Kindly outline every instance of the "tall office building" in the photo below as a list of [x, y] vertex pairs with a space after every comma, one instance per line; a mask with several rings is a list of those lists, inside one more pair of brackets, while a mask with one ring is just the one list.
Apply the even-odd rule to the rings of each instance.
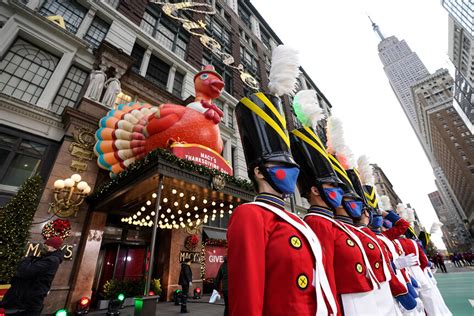
[[443, 240], [449, 252], [464, 250], [470, 250], [470, 242], [469, 235], [467, 231], [462, 223], [456, 213], [450, 211], [450, 208], [445, 205], [439, 191], [435, 191], [428, 194], [431, 203], [438, 217], [443, 225], [442, 230], [443, 236]]
[[380, 196], [385, 195], [389, 197], [392, 207], [396, 208], [397, 204], [402, 203], [401, 199], [399, 197], [393, 188], [392, 184], [384, 172], [383, 169], [376, 164], [370, 164], [373, 168], [374, 182], [377, 192]]
[[455, 80], [454, 97], [460, 108], [461, 108], [470, 124], [474, 124], [474, 31], [474, 5], [472, 1], [468, 0], [461, 1], [457, 0], [442, 0], [443, 7], [449, 12], [448, 27], [448, 55], [456, 69], [455, 76]]
[[416, 114], [416, 110], [414, 106], [410, 88], [415, 82], [430, 74], [427, 69], [416, 53], [411, 50], [405, 40], [400, 41], [397, 37], [393, 36], [385, 38], [380, 30], [378, 25], [372, 22], [373, 29], [378, 35], [380, 39], [378, 46], [378, 52], [391, 86], [401, 105], [412, 127], [416, 133], [418, 126], [418, 119]]
[[453, 89], [454, 81], [447, 69], [439, 69], [433, 74], [419, 81], [412, 86], [413, 98], [419, 120], [419, 130], [423, 140], [435, 159], [437, 165], [441, 168], [469, 223], [470, 230], [474, 229], [474, 196], [471, 191], [474, 186], [474, 149], [472, 145], [474, 141], [474, 137], [453, 105]]

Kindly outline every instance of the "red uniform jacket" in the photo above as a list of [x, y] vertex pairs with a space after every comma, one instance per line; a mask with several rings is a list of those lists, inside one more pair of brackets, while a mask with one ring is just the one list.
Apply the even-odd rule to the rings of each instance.
[[[243, 204], [236, 208], [230, 219], [227, 232], [228, 248], [229, 307], [231, 316], [250, 316], [273, 315], [277, 316], [296, 315], [314, 316], [316, 312], [316, 296], [313, 284], [315, 260], [309, 244], [303, 235], [293, 226], [270, 211], [257, 205]], [[287, 212], [293, 219], [302, 222], [297, 216]]]
[[[367, 271], [361, 251], [353, 240], [347, 234], [328, 219], [312, 215], [306, 215], [305, 221], [315, 233], [320, 241], [325, 256], [324, 263], [326, 271], [331, 287], [335, 286], [337, 294], [359, 293], [371, 291], [373, 288], [371, 281], [366, 277]], [[315, 211], [322, 208], [311, 208]], [[322, 210], [327, 212], [327, 210], [323, 209]], [[338, 308], [340, 312], [340, 306]]]
[[391, 211], [390, 211], [386, 218], [392, 222], [393, 226], [389, 229], [383, 232], [384, 235], [388, 238], [392, 240], [393, 240], [404, 234], [406, 232], [410, 225], [406, 220], [398, 216], [399, 215], [395, 213]]
[[396, 276], [392, 266], [393, 257], [391, 252], [387, 248], [384, 242], [378, 238], [376, 234], [366, 227], [362, 229], [374, 238], [377, 242], [382, 250], [385, 260], [388, 265], [389, 270], [391, 275], [391, 279], [389, 282], [391, 292], [394, 297], [408, 293], [408, 290], [405, 284], [401, 283]]
[[418, 246], [418, 252], [419, 256], [418, 257], [420, 264], [421, 269], [423, 270], [427, 267], [429, 266], [428, 260], [423, 250], [417, 242], [413, 242], [413, 240], [405, 238], [398, 238], [397, 240], [399, 241], [402, 247], [405, 254], [405, 255], [412, 254], [416, 254], [415, 243], [417, 248]]

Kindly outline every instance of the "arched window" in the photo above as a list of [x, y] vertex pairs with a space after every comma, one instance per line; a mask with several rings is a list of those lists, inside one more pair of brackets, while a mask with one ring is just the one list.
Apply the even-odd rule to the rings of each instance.
[[58, 63], [58, 58], [20, 38], [16, 40], [0, 63], [0, 92], [35, 105], [48, 82]]

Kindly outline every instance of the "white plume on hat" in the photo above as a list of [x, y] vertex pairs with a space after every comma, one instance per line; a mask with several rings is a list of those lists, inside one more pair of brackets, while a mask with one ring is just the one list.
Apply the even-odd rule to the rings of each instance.
[[444, 224], [440, 222], [433, 222], [430, 229], [430, 234], [435, 234], [439, 232], [441, 228]]
[[398, 203], [396, 208], [397, 214], [401, 217], [406, 220], [407, 218], [407, 212], [405, 207], [402, 203]]
[[406, 219], [410, 224], [415, 222], [415, 213], [413, 209], [411, 208], [406, 208], [406, 210], [407, 214]]
[[357, 163], [358, 168], [357, 169], [359, 173], [362, 184], [367, 185], [374, 186], [374, 183], [373, 168], [370, 164], [368, 157], [365, 155], [363, 155], [358, 158]]
[[333, 155], [344, 150], [345, 145], [343, 125], [342, 121], [340, 119], [333, 116], [330, 116], [327, 123], [327, 137], [328, 151]]
[[300, 68], [300, 63], [298, 55], [298, 51], [285, 45], [279, 45], [272, 51], [272, 60], [269, 78], [269, 82], [268, 86], [271, 93], [277, 96], [281, 96], [287, 94], [293, 94], [295, 90], [297, 82], [297, 79], [300, 73], [299, 66]]
[[297, 92], [293, 100], [293, 107], [295, 111], [297, 117], [302, 124], [310, 127], [315, 128], [317, 124], [320, 120], [325, 118], [324, 110], [320, 106], [318, 101], [317, 94], [315, 90], [301, 90]]
[[382, 195], [379, 200], [379, 204], [384, 211], [388, 211], [393, 209], [389, 198], [387, 195]]

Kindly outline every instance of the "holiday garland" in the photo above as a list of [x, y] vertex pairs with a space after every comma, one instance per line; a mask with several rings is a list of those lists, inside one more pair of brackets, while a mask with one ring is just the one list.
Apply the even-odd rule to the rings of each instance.
[[132, 177], [141, 173], [155, 163], [161, 158], [183, 170], [191, 171], [199, 173], [199, 174], [212, 177], [218, 175], [222, 176], [226, 182], [233, 184], [242, 189], [249, 191], [253, 191], [253, 184], [249, 181], [245, 179], [233, 177], [214, 169], [200, 165], [188, 160], [179, 158], [166, 149], [158, 148], [149, 153], [143, 158], [133, 163], [125, 170], [116, 175], [113, 179], [106, 183], [105, 183], [97, 189], [86, 199], [90, 202], [96, 201], [98, 199], [111, 192], [121, 184], [127, 178]]
[[29, 233], [30, 227], [39, 202], [42, 190], [42, 183], [40, 175], [35, 175], [25, 181], [18, 191], [4, 207], [0, 209], [0, 283], [8, 282], [15, 272], [18, 263], [24, 255]]
[[42, 232], [43, 238], [46, 240], [50, 238], [55, 236], [59, 237], [63, 240], [70, 236], [71, 226], [69, 220], [63, 220], [58, 218], [58, 219], [49, 222], [43, 227]]

